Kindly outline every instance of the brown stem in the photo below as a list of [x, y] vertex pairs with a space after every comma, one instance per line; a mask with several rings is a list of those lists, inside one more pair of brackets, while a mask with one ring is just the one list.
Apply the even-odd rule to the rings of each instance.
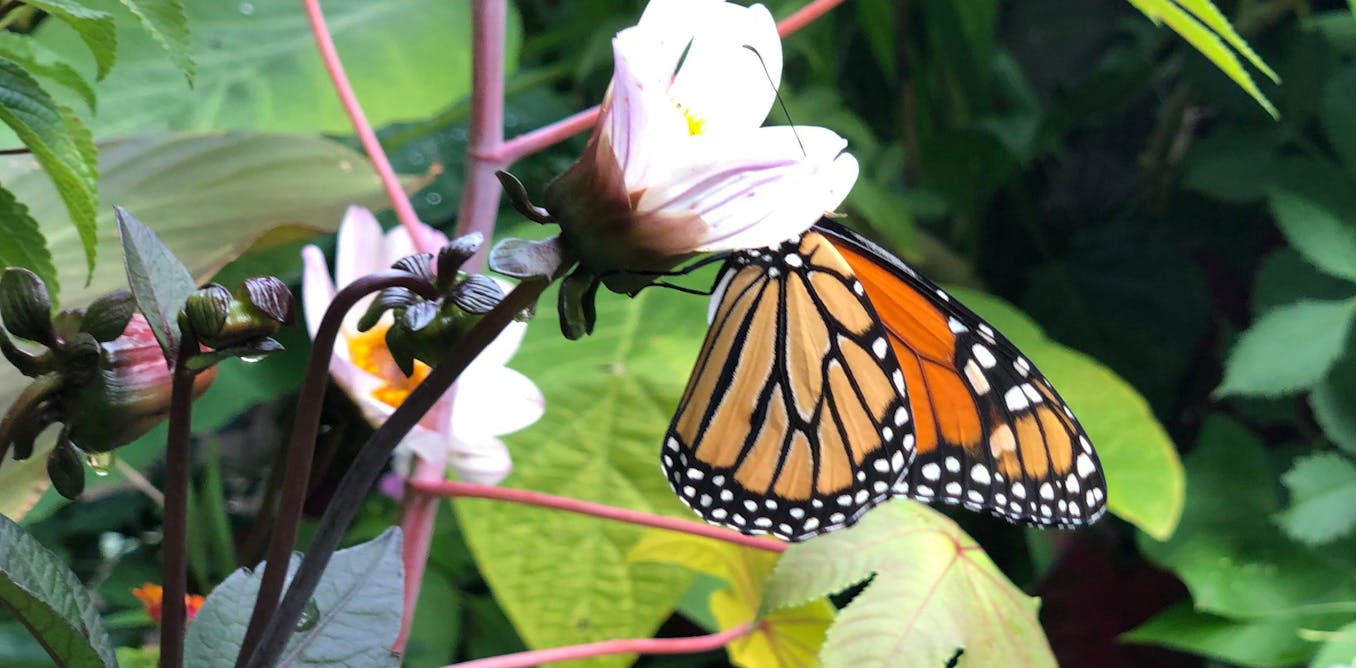
[[165, 501], [162, 550], [163, 564], [162, 634], [159, 664], [161, 668], [182, 668], [186, 621], [185, 597], [187, 586], [187, 521], [190, 468], [189, 455], [194, 374], [187, 362], [198, 349], [197, 339], [186, 333], [180, 342], [178, 354], [174, 365], [166, 451], [166, 480], [164, 492]]

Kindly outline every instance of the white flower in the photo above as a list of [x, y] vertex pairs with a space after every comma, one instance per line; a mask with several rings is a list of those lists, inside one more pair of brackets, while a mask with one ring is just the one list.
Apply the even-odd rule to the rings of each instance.
[[[450, 472], [463, 481], [493, 484], [505, 478], [512, 465], [506, 446], [496, 437], [522, 429], [538, 420], [543, 411], [543, 397], [535, 385], [522, 374], [504, 366], [519, 347], [527, 325], [514, 322], [466, 369], [449, 391], [402, 442], [397, 451], [398, 461], [407, 460], [411, 452], [430, 459], [445, 451]], [[303, 306], [309, 332], [314, 337], [325, 311], [339, 288], [362, 276], [387, 270], [395, 260], [414, 253], [413, 243], [404, 228], [398, 227], [384, 234], [370, 211], [350, 206], [339, 228], [335, 257], [337, 285], [332, 281], [322, 251], [313, 245], [303, 249]], [[352, 308], [346, 316], [329, 365], [332, 376], [361, 409], [365, 418], [375, 427], [386, 419], [430, 369], [417, 361], [414, 375], [407, 378], [398, 368], [385, 344], [385, 333], [392, 323], [389, 312], [368, 332], [359, 332], [356, 325], [371, 298]], [[444, 235], [428, 228], [437, 241], [446, 243]]]
[[842, 137], [822, 127], [761, 126], [774, 102], [782, 65], [781, 46], [774, 21], [764, 6], [743, 7], [715, 0], [652, 0], [637, 25], [619, 32], [613, 42], [615, 70], [598, 125], [581, 160], [547, 188], [545, 203], [584, 264], [602, 275], [613, 270], [663, 270], [694, 253], [770, 246], [797, 235], [841, 203], [857, 178], [858, 168]]

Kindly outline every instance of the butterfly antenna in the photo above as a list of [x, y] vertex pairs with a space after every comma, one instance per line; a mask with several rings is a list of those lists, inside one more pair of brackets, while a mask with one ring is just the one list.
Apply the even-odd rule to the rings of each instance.
[[779, 92], [777, 84], [772, 78], [764, 60], [760, 53], [752, 46], [747, 44], [742, 46], [753, 53], [758, 59], [764, 70], [767, 79], [774, 92], [775, 98], [787, 119], [790, 127], [804, 155], [808, 155], [792, 121], [786, 104]]

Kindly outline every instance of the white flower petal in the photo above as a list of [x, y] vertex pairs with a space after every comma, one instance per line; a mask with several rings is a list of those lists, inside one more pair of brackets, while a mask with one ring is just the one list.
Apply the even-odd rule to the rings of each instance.
[[447, 465], [450, 472], [460, 481], [493, 485], [503, 480], [511, 470], [512, 461], [507, 448], [499, 439], [491, 437], [472, 439], [465, 439], [454, 437], [448, 454]]
[[501, 367], [488, 372], [464, 377], [457, 384], [465, 383], [466, 390], [454, 393], [452, 415], [452, 429], [459, 435], [503, 435], [523, 429], [536, 422], [544, 412], [544, 399], [539, 389], [530, 379], [515, 370]]
[[350, 206], [339, 226], [335, 255], [336, 269], [335, 276], [337, 285], [341, 289], [358, 278], [384, 270], [390, 264], [382, 254], [374, 251], [382, 247], [383, 235], [382, 228], [370, 211], [358, 206]]
[[765, 6], [755, 5], [747, 8], [731, 4], [722, 4], [716, 8], [692, 38], [691, 46], [669, 90], [670, 96], [704, 122], [704, 131], [714, 133], [731, 130], [750, 130], [761, 126], [775, 100], [782, 69], [782, 49], [775, 22]]
[[322, 251], [314, 245], [306, 245], [302, 251], [303, 268], [302, 287], [303, 311], [309, 335], [313, 338], [317, 332], [324, 314], [337, 291], [330, 276], [328, 267]]
[[619, 33], [613, 43], [615, 66], [605, 114], [600, 121], [602, 134], [607, 138], [622, 170], [624, 183], [632, 190], [637, 190], [654, 180], [663, 178], [662, 166], [676, 145], [689, 137], [687, 121], [666, 92], [671, 69], [666, 72], [650, 51], [646, 32], [632, 28]]
[[647, 35], [648, 49], [652, 52], [656, 68], [667, 71], [666, 85], [676, 69], [683, 53], [688, 47], [697, 31], [711, 20], [713, 14], [724, 4], [723, 0], [650, 0], [636, 26]]
[[843, 154], [830, 163], [809, 163], [797, 174], [787, 176], [771, 186], [760, 189], [755, 195], [711, 213], [707, 219], [711, 227], [706, 242], [696, 249], [702, 252], [771, 246], [805, 231], [826, 212], [835, 210], [855, 183], [858, 173], [858, 163], [850, 154]]
[[463, 375], [474, 374], [487, 370], [504, 367], [517, 351], [525, 335], [527, 323], [514, 321], [510, 323], [470, 364]]

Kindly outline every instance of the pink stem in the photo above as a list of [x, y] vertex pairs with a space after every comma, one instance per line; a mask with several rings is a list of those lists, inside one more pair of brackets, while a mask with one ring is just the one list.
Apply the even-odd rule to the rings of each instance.
[[436, 482], [412, 481], [410, 487], [424, 494], [453, 498], [479, 498], [506, 501], [588, 515], [596, 517], [701, 536], [776, 553], [785, 552], [788, 544], [769, 538], [744, 535], [728, 529], [684, 520], [532, 491], [471, 483], [443, 481]]
[[748, 634], [756, 628], [752, 623], [744, 623], [722, 632], [705, 636], [678, 638], [612, 640], [573, 646], [525, 652], [470, 661], [451, 665], [443, 668], [519, 668], [544, 664], [551, 662], [618, 654], [673, 654], [702, 652], [720, 648], [739, 638]]
[[[600, 106], [594, 106], [563, 119], [511, 139], [501, 144], [497, 151], [482, 150], [477, 156], [506, 166], [526, 156], [540, 151], [593, 127], [600, 113]], [[813, 0], [778, 24], [778, 33], [783, 38], [800, 30], [840, 4], [845, 0]]]
[[434, 253], [438, 245], [429, 231], [420, 225], [416, 214], [359, 103], [347, 78], [319, 4], [319, 0], [303, 0], [310, 25], [324, 64], [337, 93], [354, 129], [379, 176], [399, 220], [408, 232], [417, 250]]

